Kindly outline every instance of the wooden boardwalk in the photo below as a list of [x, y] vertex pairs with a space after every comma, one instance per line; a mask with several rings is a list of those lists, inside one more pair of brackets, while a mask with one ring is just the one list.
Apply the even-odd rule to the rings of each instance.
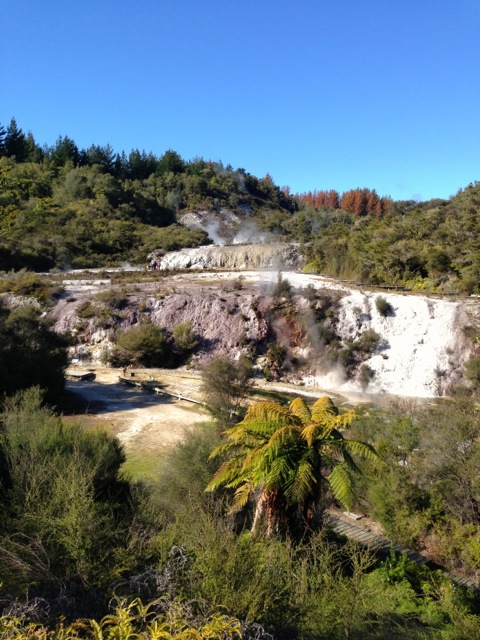
[[129, 377], [118, 376], [120, 377], [118, 379], [120, 383], [138, 387], [148, 391], [154, 392], [158, 395], [163, 395], [199, 405], [203, 405], [204, 403], [200, 401], [181, 394], [166, 391], [162, 384], [158, 381], [152, 379], [150, 380], [142, 380], [133, 376]]
[[463, 587], [472, 588], [479, 590], [480, 586], [478, 583], [445, 571], [430, 558], [426, 556], [394, 543], [384, 536], [379, 536], [357, 526], [329, 513], [326, 522], [332, 531], [364, 546], [372, 549], [381, 556], [388, 556], [392, 550], [399, 554], [404, 554], [412, 561], [420, 565], [425, 565], [434, 570], [441, 570], [445, 576]]

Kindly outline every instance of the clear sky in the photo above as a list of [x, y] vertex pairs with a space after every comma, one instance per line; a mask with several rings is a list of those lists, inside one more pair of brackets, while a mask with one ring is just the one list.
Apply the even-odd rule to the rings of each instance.
[[187, 160], [197, 156], [242, 168], [260, 178], [269, 172], [278, 186], [289, 185], [293, 192], [321, 189], [371, 188], [397, 199], [447, 198], [480, 177], [480, 0], [169, 0], [3, 0], [0, 4], [0, 123], [7, 126], [13, 116], [24, 131], [31, 130], [39, 144], [54, 144], [59, 135], [68, 135], [82, 148], [93, 144], [109, 144], [117, 151], [139, 148], [160, 155], [171, 147]]

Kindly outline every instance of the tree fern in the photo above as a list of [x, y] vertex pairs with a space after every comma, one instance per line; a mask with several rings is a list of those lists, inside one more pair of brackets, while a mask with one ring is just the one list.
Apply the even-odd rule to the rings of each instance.
[[330, 398], [325, 397], [315, 401], [311, 411], [302, 398], [295, 398], [288, 408], [274, 402], [261, 402], [253, 404], [242, 421], [225, 432], [226, 443], [215, 450], [214, 455], [231, 455], [230, 459], [221, 466], [208, 485], [207, 491], [221, 487], [236, 488], [232, 510], [243, 508], [251, 496], [257, 493], [258, 499], [255, 520], [255, 527], [263, 511], [267, 517], [267, 532], [276, 530], [286, 522], [289, 528], [288, 519], [302, 512], [307, 519], [312, 517], [321, 500], [321, 487], [327, 479], [335, 498], [344, 506], [352, 504], [355, 474], [359, 471], [352, 456], [372, 457], [376, 454], [368, 444], [346, 439], [341, 431], [349, 425], [354, 416], [353, 412], [340, 414]]

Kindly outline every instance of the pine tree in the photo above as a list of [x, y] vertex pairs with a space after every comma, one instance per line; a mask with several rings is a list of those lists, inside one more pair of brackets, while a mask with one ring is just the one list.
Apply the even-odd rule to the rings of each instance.
[[9, 157], [15, 157], [17, 162], [24, 162], [28, 156], [28, 151], [26, 137], [22, 130], [17, 125], [15, 118], [12, 118], [6, 132], [5, 143], [5, 155]]

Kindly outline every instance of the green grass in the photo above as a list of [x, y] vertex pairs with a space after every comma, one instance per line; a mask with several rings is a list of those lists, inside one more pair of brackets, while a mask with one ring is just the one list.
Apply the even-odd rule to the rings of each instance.
[[296, 393], [281, 392], [272, 390], [272, 391], [261, 389], [254, 389], [251, 395], [252, 398], [260, 397], [260, 400], [270, 400], [278, 402], [285, 404], [289, 403], [296, 397]]
[[122, 470], [132, 481], [153, 480], [157, 478], [160, 464], [160, 459], [164, 454], [155, 451], [147, 452], [139, 450], [134, 450], [132, 451], [127, 451], [127, 457], [126, 461], [122, 466]]

